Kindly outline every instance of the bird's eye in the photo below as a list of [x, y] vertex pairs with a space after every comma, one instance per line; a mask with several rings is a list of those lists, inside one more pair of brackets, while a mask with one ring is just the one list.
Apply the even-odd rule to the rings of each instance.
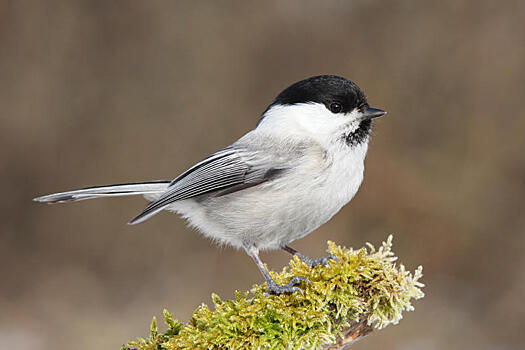
[[330, 111], [333, 113], [340, 113], [342, 110], [342, 106], [341, 104], [336, 102], [332, 102], [329, 107]]

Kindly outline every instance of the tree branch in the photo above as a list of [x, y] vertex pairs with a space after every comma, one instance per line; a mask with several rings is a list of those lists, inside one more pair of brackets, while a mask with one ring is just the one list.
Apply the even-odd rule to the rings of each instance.
[[412, 301], [423, 297], [422, 284], [418, 281], [422, 276], [422, 267], [418, 268], [413, 274], [407, 271], [404, 266], [395, 264], [396, 258], [391, 250], [392, 240], [392, 235], [377, 251], [372, 245], [356, 250], [341, 247], [329, 242], [329, 253], [337, 257], [338, 261], [330, 261], [329, 265], [311, 268], [295, 257], [281, 273], [270, 272], [277, 283], [285, 283], [295, 276], [304, 276], [313, 283], [301, 285], [304, 293], [266, 296], [266, 284], [253, 286], [251, 292], [237, 293], [234, 299], [222, 301], [218, 295], [212, 294], [214, 306], [213, 311], [203, 304], [194, 313], [189, 323], [184, 324], [175, 320], [165, 309], [164, 316], [168, 329], [159, 334], [155, 317], [151, 325], [149, 338], [128, 343], [123, 349], [152, 350], [161, 348], [171, 350], [200, 348], [213, 349], [257, 349], [276, 348], [341, 349], [366, 336], [375, 329], [380, 329], [400, 321], [403, 312], [413, 310]]
[[338, 336], [336, 342], [331, 344], [326, 345], [322, 348], [325, 350], [333, 350], [342, 349], [348, 346], [365, 337], [373, 331], [373, 327], [369, 325], [366, 319], [364, 319], [358, 322], [352, 321], [349, 327], [344, 328], [342, 331], [343, 336]]

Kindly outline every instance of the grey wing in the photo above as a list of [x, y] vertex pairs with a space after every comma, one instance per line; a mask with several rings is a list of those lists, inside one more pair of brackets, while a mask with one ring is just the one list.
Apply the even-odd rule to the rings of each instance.
[[272, 166], [271, 162], [262, 160], [255, 152], [229, 147], [216, 153], [197, 164], [172, 181], [166, 192], [157, 200], [150, 203], [143, 212], [133, 219], [130, 224], [140, 223], [160, 211], [173, 202], [186, 199], [213, 192], [222, 195], [230, 193], [265, 182], [285, 170], [281, 168]]

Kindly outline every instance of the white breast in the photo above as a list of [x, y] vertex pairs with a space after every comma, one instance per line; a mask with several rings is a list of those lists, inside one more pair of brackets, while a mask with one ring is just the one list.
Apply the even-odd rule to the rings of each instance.
[[354, 197], [363, 179], [364, 167], [364, 160], [368, 146], [364, 144], [346, 152], [339, 152], [328, 157], [325, 161], [325, 166], [321, 167], [316, 177], [308, 178], [314, 173], [311, 168], [304, 172], [297, 172], [295, 180], [295, 187], [288, 203], [280, 203], [279, 212], [286, 213], [287, 220], [277, 220], [281, 222], [275, 229], [274, 235], [278, 236], [277, 241], [270, 235], [268, 240], [262, 248], [278, 248], [273, 242], [278, 241], [280, 246], [289, 243], [308, 234], [326, 222]]

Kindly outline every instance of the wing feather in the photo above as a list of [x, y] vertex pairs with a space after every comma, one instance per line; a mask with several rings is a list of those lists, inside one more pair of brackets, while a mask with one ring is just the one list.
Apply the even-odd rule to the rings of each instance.
[[266, 181], [265, 174], [277, 175], [275, 169], [264, 169], [245, 160], [255, 157], [254, 154], [245, 150], [234, 149], [230, 147], [216, 153], [200, 162], [188, 170], [172, 181], [166, 192], [156, 201], [152, 202], [145, 208], [143, 212], [133, 219], [130, 224], [142, 222], [167, 206], [173, 202], [191, 198], [211, 192], [220, 191], [224, 194], [233, 192]]

